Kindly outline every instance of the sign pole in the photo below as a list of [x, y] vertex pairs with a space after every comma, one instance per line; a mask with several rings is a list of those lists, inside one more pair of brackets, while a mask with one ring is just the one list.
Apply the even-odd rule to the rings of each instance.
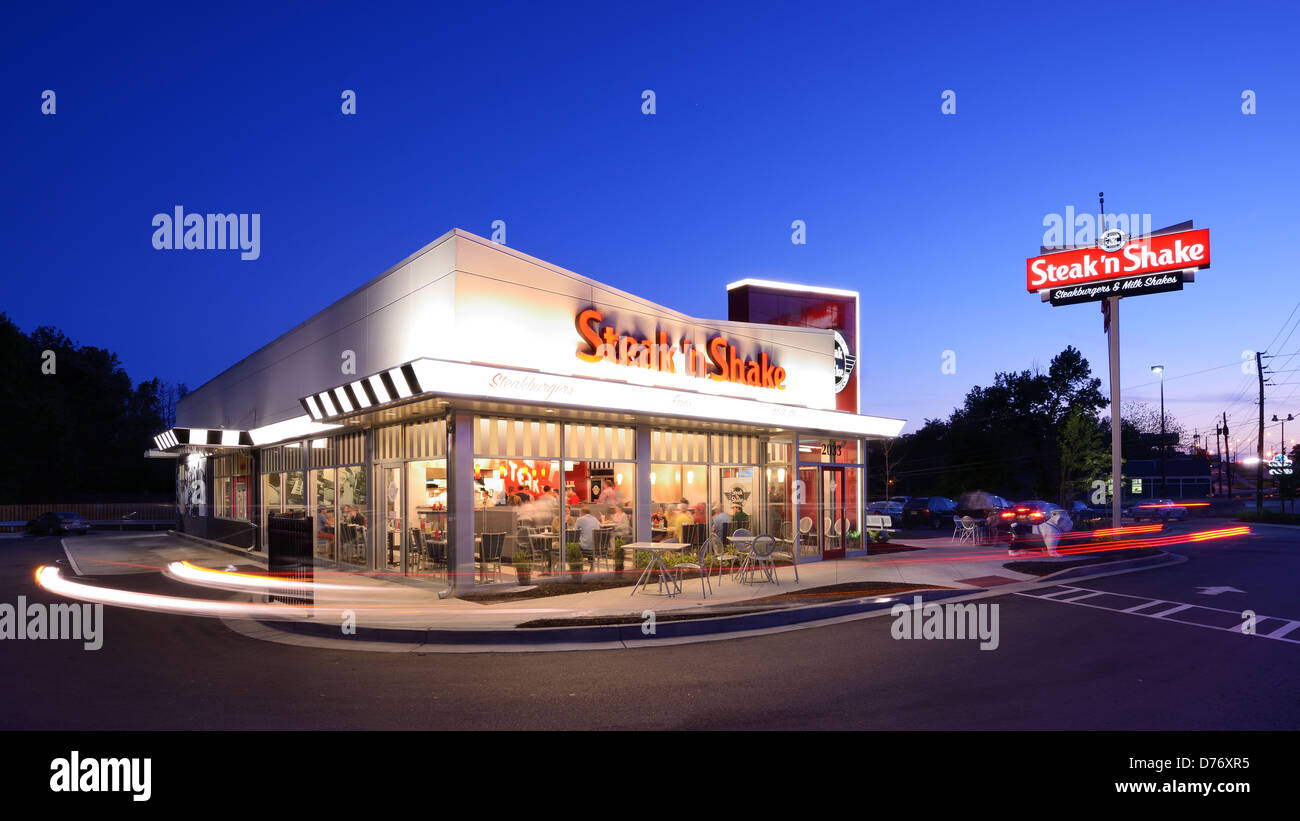
[[1107, 299], [1109, 311], [1108, 330], [1109, 364], [1111, 411], [1112, 527], [1116, 529], [1121, 528], [1121, 505], [1123, 484], [1122, 480], [1120, 390], [1119, 306], [1120, 297], [1111, 297]]
[[[1122, 476], [1122, 433], [1120, 403], [1119, 296], [1106, 298], [1106, 330], [1108, 338], [1110, 393], [1111, 401], [1111, 452], [1112, 527], [1117, 531], [1121, 526], [1121, 514], [1123, 485]], [[1098, 246], [1100, 246], [1101, 233], [1107, 229], [1104, 205], [1104, 192], [1099, 192]]]

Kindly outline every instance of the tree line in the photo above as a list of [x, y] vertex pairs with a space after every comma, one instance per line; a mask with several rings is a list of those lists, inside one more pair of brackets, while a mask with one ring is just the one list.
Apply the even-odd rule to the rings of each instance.
[[156, 378], [134, 384], [115, 353], [103, 348], [76, 344], [57, 328], [44, 325], [26, 334], [5, 314], [0, 312], [0, 421], [4, 431], [0, 441], [0, 504], [129, 501], [174, 495], [174, 460], [144, 459], [144, 452], [153, 445], [151, 436], [174, 423], [175, 402], [186, 393], [185, 385], [169, 385]]
[[[871, 496], [876, 499], [899, 495], [940, 495], [954, 498], [967, 491], [982, 490], [1016, 499], [1041, 498], [1062, 504], [1085, 495], [1094, 480], [1110, 476], [1110, 418], [1100, 413], [1110, 405], [1086, 358], [1071, 345], [1053, 358], [1046, 372], [1039, 369], [995, 373], [992, 385], [971, 387], [963, 402], [947, 419], [927, 419], [919, 430], [890, 441], [872, 443]], [[1160, 458], [1160, 412], [1142, 403], [1124, 403], [1121, 415], [1122, 454], [1125, 459]], [[1166, 443], [1181, 443], [1186, 432], [1165, 412]]]

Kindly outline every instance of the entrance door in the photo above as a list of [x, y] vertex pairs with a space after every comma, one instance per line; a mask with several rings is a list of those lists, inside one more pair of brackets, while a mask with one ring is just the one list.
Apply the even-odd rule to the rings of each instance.
[[384, 465], [379, 468], [380, 481], [375, 484], [383, 490], [380, 500], [382, 515], [382, 525], [379, 529], [376, 545], [376, 564], [379, 569], [395, 572], [402, 572], [402, 547], [405, 542], [402, 518], [402, 479], [403, 469], [401, 465]]
[[820, 496], [819, 500], [820, 516], [819, 526], [823, 559], [832, 559], [843, 558], [845, 554], [845, 539], [849, 525], [846, 500], [847, 492], [845, 468], [829, 466], [821, 468]]

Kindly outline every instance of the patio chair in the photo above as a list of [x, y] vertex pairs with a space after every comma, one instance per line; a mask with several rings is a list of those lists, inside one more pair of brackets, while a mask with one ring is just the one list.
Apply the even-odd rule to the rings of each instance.
[[756, 537], [752, 543], [751, 558], [746, 571], [752, 575], [754, 570], [761, 568], [769, 581], [779, 584], [776, 575], [776, 567], [772, 556], [776, 544], [775, 540], [769, 533]]
[[679, 563], [672, 568], [676, 576], [675, 584], [680, 593], [683, 589], [682, 580], [683, 570], [696, 570], [700, 573], [702, 597], [707, 597], [708, 593], [704, 591], [707, 582], [709, 592], [711, 592], [711, 581], [708, 580], [707, 559], [711, 551], [711, 545], [706, 541], [696, 546], [696, 561]]
[[729, 550], [726, 544], [715, 534], [711, 534], [706, 541], [709, 552], [718, 565], [718, 575], [720, 586], [722, 581], [722, 565], [727, 564], [733, 565], [730, 571], [734, 572], [734, 564], [740, 557], [737, 552]]
[[808, 544], [813, 525], [813, 521], [811, 517], [805, 516], [799, 520], [799, 530], [800, 544]]
[[960, 529], [960, 543], [964, 543], [968, 541], [974, 544], [979, 540], [979, 524], [972, 516], [963, 516], [959, 519]]
[[[799, 584], [798, 557], [798, 550], [787, 551], [781, 550], [773, 550], [770, 555], [773, 560], [790, 560], [792, 564], [796, 578], [796, 584]], [[779, 543], [774, 539], [774, 547]]]

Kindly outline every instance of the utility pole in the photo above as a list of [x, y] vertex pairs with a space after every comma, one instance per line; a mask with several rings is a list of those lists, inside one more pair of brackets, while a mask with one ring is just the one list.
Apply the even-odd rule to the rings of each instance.
[[1257, 467], [1257, 489], [1256, 493], [1257, 515], [1262, 518], [1263, 503], [1264, 437], [1264, 378], [1261, 352], [1257, 351], [1255, 356], [1257, 369], [1259, 398], [1257, 454], [1258, 458]]
[[1214, 495], [1219, 496], [1223, 494], [1223, 470], [1224, 466], [1223, 462], [1222, 451], [1220, 447], [1221, 426], [1216, 422], [1216, 455], [1219, 467], [1218, 476], [1218, 488]]
[[1223, 412], [1223, 424], [1224, 450], [1228, 458], [1227, 493], [1229, 499], [1232, 495], [1232, 458], [1229, 438], [1229, 430], [1226, 415], [1226, 411]]

